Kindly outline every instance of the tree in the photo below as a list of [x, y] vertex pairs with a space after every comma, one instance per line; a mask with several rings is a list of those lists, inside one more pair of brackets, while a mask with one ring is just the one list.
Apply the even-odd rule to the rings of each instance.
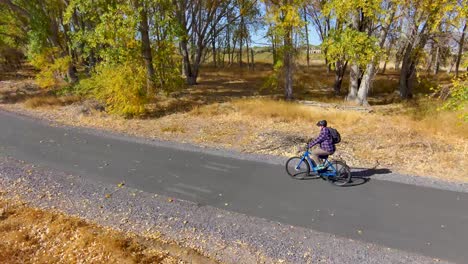
[[4, 3], [0, 2], [0, 70], [14, 70], [20, 67], [24, 54], [23, 48], [27, 43], [27, 23], [24, 17], [18, 16], [15, 12], [11, 10], [9, 6]]
[[[307, 15], [311, 17], [312, 24], [315, 28], [317, 33], [318, 33], [319, 37], [322, 42], [327, 38], [329, 33], [331, 29], [331, 25], [332, 21], [329, 13], [324, 13], [324, 9], [327, 1], [321, 0], [307, 0], [306, 3], [306, 11]], [[327, 74], [331, 68], [327, 58], [327, 50], [325, 47], [322, 51], [324, 55], [325, 59], [325, 64], [327, 67]], [[339, 22], [334, 25], [340, 24]], [[344, 64], [341, 61], [340, 64]], [[340, 86], [341, 88], [341, 83]]]
[[281, 52], [283, 55], [282, 61], [278, 62], [282, 66], [282, 70], [284, 75], [284, 91], [286, 100], [291, 100], [293, 97], [293, 85], [294, 63], [294, 54], [295, 52], [293, 44], [293, 35], [295, 30], [299, 30], [303, 25], [303, 21], [300, 12], [303, 7], [303, 1], [299, 0], [266, 0], [267, 19], [271, 24], [271, 34], [278, 37], [282, 41]]
[[303, 12], [303, 18], [305, 23], [304, 28], [306, 43], [306, 55], [307, 67], [310, 67], [310, 50], [309, 35], [308, 22], [307, 15], [307, 11], [305, 6], [304, 5]]
[[239, 15], [233, 17], [229, 16], [236, 7], [235, 0], [229, 0], [225, 1], [221, 0], [206, 1], [208, 0], [173, 0], [173, 5], [175, 9], [175, 17], [180, 29], [179, 41], [182, 53], [187, 84], [192, 85], [196, 84], [203, 56], [210, 41], [213, 35], [217, 35], [225, 28], [239, 18]]
[[[368, 105], [367, 98], [368, 92], [370, 88], [376, 73], [378, 65], [380, 62], [380, 52], [375, 52], [371, 60], [367, 64], [366, 68], [361, 81], [359, 85], [359, 89], [355, 101], [358, 105]], [[387, 14], [381, 18], [382, 22], [379, 23], [380, 28], [379, 37], [377, 41], [376, 45], [379, 50], [383, 49], [386, 39], [397, 9], [394, 5], [392, 1], [389, 1], [385, 8]]]
[[134, 9], [135, 8], [139, 14], [139, 29], [141, 36], [141, 53], [144, 60], [147, 74], [147, 93], [149, 94], [154, 87], [155, 72], [153, 64], [153, 60], [150, 39], [149, 33], [148, 14], [148, 4], [143, 1], [137, 0], [133, 0]]
[[239, 11], [239, 17], [240, 17], [236, 32], [236, 36], [239, 42], [239, 64], [242, 69], [243, 65], [243, 58], [242, 60], [243, 52], [243, 46], [245, 43], [247, 50], [247, 63], [249, 60], [249, 45], [251, 34], [250, 36], [250, 31], [256, 23], [256, 19], [259, 14], [259, 12], [256, 0], [237, 0], [237, 3]]
[[400, 82], [399, 87], [400, 97], [404, 99], [408, 99], [413, 97], [413, 89], [415, 84], [417, 67], [425, 46], [432, 33], [437, 29], [444, 18], [445, 14], [453, 12], [457, 4], [455, 1], [447, 0], [438, 0], [434, 1], [430, 0], [415, 0], [413, 1], [402, 1], [402, 10], [406, 19], [406, 41], [404, 48], [402, 63], [400, 74]]
[[[371, 33], [370, 26], [377, 15], [380, 7], [378, 1], [362, 1], [358, 0], [350, 1], [334, 0], [326, 3], [323, 8], [326, 15], [331, 18], [334, 28], [330, 30], [322, 45], [322, 50], [326, 50], [326, 56], [329, 62], [335, 64], [335, 78], [334, 91], [337, 96], [340, 92], [341, 84], [348, 62], [351, 63], [350, 78], [350, 87], [347, 99], [352, 100], [356, 99], [362, 73], [361, 68], [369, 62], [377, 52], [376, 39]], [[343, 21], [351, 21], [348, 25]]]
[[456, 62], [456, 68], [455, 70], [457, 78], [459, 74], [459, 68], [463, 54], [464, 45], [465, 41], [465, 37], [467, 29], [467, 21], [465, 21], [462, 31], [462, 33], [458, 42], [458, 50]]
[[[35, 65], [44, 67], [39, 75], [47, 79], [51, 79], [58, 75], [52, 72], [66, 72], [67, 80], [70, 84], [78, 83], [78, 78], [76, 72], [74, 51], [69, 37], [70, 29], [64, 22], [63, 14], [68, 5], [68, 1], [52, 0], [33, 0], [29, 1], [21, 0], [16, 1], [8, 0], [1, 0], [0, 2], [18, 16], [18, 20], [21, 21], [28, 32], [28, 42], [29, 48], [28, 50], [30, 57], [48, 57], [41, 59], [37, 59], [34, 61], [43, 63], [43, 65]], [[43, 83], [54, 85], [53, 82], [47, 81]]]

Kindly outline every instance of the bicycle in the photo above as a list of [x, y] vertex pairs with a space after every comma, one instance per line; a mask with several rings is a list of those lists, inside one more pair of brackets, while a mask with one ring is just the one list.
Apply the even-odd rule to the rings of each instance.
[[[324, 160], [323, 164], [325, 168], [318, 170], [316, 165], [314, 161], [310, 158], [309, 153], [309, 147], [307, 146], [304, 153], [300, 156], [290, 157], [286, 163], [286, 173], [293, 178], [302, 180], [311, 175], [316, 176], [328, 181], [337, 186], [344, 186], [351, 182], [351, 172], [349, 166], [347, 166], [345, 162], [338, 160], [328, 160], [328, 156], [322, 157]], [[312, 168], [312, 174], [310, 173]]]

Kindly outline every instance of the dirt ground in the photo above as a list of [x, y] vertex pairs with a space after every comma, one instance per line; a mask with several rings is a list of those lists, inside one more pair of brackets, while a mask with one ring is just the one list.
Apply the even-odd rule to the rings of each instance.
[[0, 262], [12, 264], [18, 263], [163, 263], [191, 263], [188, 250], [155, 238], [142, 238], [135, 235], [120, 232], [94, 224], [78, 218], [68, 216], [61, 213], [34, 208], [23, 202], [5, 197], [0, 193], [0, 245]]

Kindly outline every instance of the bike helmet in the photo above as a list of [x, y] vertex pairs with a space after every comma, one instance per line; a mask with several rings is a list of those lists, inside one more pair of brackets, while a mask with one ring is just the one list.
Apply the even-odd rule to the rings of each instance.
[[327, 125], [327, 121], [325, 120], [320, 120], [322, 121], [318, 121], [316, 125], [319, 126], [321, 126], [326, 127]]

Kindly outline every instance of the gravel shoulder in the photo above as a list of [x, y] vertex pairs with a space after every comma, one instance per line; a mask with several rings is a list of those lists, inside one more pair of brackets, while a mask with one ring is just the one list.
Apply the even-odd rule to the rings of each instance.
[[78, 175], [72, 175], [46, 168], [42, 168], [0, 155], [0, 189], [7, 196], [21, 199], [36, 207], [56, 210], [119, 230], [132, 232], [147, 237], [161, 237], [197, 251], [212, 259], [227, 263], [435, 263], [449, 263], [440, 260], [336, 236], [304, 228], [296, 227], [227, 211], [128, 188], [124, 185], [112, 185], [89, 181]]

